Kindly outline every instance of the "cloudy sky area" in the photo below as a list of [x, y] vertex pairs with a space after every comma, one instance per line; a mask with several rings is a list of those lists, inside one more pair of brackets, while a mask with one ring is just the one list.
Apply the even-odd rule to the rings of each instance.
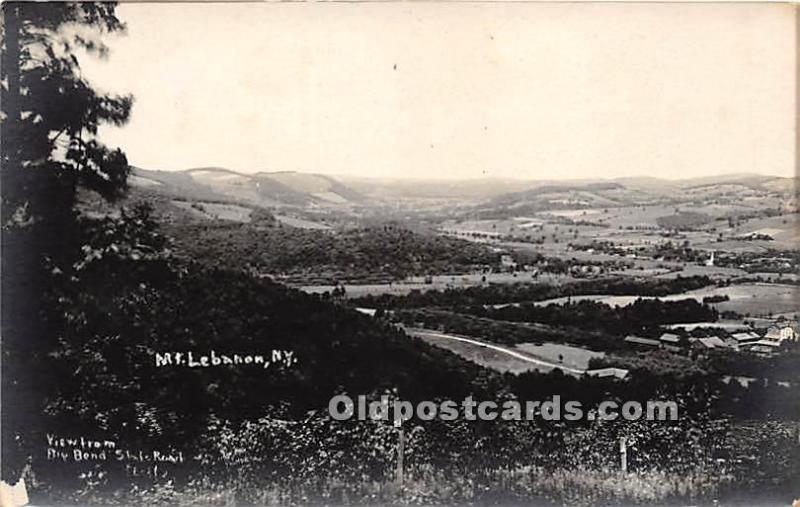
[[308, 3], [200, 4], [121, 4], [117, 14], [128, 23], [128, 35], [107, 40], [113, 50], [107, 62], [84, 61], [84, 71], [101, 89], [132, 93], [136, 100], [129, 125], [101, 131], [106, 143], [124, 148], [132, 164], [151, 169], [173, 170], [217, 165], [244, 172], [289, 170], [378, 177], [473, 178], [488, 176], [540, 179], [640, 176], [675, 178], [742, 172], [791, 176], [794, 171], [794, 23], [791, 6], [776, 4], [670, 4]]

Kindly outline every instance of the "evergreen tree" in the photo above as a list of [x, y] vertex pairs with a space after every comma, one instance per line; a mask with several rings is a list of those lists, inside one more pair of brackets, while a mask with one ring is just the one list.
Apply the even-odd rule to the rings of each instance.
[[74, 209], [78, 187], [90, 188], [109, 200], [124, 194], [129, 169], [126, 157], [121, 151], [107, 148], [97, 140], [98, 127], [105, 123], [121, 125], [127, 121], [133, 97], [100, 94], [82, 77], [78, 55], [83, 53], [102, 58], [107, 57], [108, 49], [100, 40], [105, 34], [124, 32], [124, 24], [115, 16], [115, 3], [7, 2], [3, 6], [2, 89], [0, 93], [2, 116], [0, 143], [0, 185], [2, 189], [2, 333], [3, 338], [2, 357], [2, 477], [14, 482], [31, 451], [43, 442], [30, 440], [46, 399], [46, 387], [52, 380], [44, 364], [57, 339], [51, 325], [53, 318], [51, 294], [54, 274], [61, 272], [73, 257], [80, 234]]

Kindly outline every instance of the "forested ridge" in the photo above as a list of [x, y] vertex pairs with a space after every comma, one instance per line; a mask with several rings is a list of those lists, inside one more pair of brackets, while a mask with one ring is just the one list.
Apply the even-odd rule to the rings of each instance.
[[536, 322], [553, 325], [567, 325], [589, 330], [600, 330], [620, 336], [629, 333], [637, 333], [657, 328], [664, 325], [682, 322], [715, 322], [719, 313], [709, 306], [692, 299], [669, 301], [638, 299], [629, 305], [616, 307], [593, 301], [585, 300], [563, 305], [538, 306], [531, 304], [512, 305], [501, 308], [474, 307], [472, 313], [488, 318], [511, 321]]
[[216, 265], [222, 264], [234, 269], [248, 269], [265, 274], [299, 275], [330, 282], [343, 281], [391, 281], [414, 275], [462, 273], [499, 265], [499, 254], [491, 252], [487, 247], [462, 240], [414, 232], [398, 225], [388, 225], [349, 229], [328, 233], [289, 227], [266, 227], [261, 225], [216, 223], [186, 223], [164, 226], [164, 233], [173, 239], [177, 255]]
[[492, 284], [462, 288], [435, 289], [422, 292], [417, 290], [405, 295], [382, 294], [377, 296], [369, 295], [350, 300], [355, 304], [368, 307], [389, 309], [404, 308], [414, 308], [428, 306], [460, 308], [484, 305], [531, 302], [561, 297], [593, 294], [614, 295], [632, 295], [658, 297], [693, 290], [711, 285], [712, 281], [707, 276], [693, 276], [662, 280], [654, 279], [638, 279], [627, 277], [605, 277], [557, 285], [533, 282], [521, 282], [510, 284]]

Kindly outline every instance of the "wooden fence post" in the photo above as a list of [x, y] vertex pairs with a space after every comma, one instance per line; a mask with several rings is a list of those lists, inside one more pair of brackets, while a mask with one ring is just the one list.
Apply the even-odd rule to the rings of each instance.
[[404, 469], [404, 456], [405, 438], [403, 426], [399, 425], [398, 428], [397, 456], [396, 467], [396, 478], [399, 489], [402, 489], [404, 480]]
[[627, 473], [627, 442], [625, 437], [621, 437], [620, 442], [621, 469], [623, 473]]

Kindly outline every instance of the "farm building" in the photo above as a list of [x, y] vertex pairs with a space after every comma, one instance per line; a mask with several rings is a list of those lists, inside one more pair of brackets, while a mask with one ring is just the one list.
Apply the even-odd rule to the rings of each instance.
[[772, 355], [778, 352], [780, 347], [780, 343], [775, 341], [769, 340], [758, 340], [758, 341], [746, 344], [742, 347], [749, 351], [755, 353], [759, 355], [768, 356]]
[[726, 348], [727, 344], [723, 340], [716, 336], [706, 337], [697, 339], [695, 343], [699, 344], [703, 349], [709, 349]]
[[777, 342], [782, 342], [787, 340], [792, 341], [797, 341], [798, 337], [797, 331], [795, 330], [793, 326], [787, 325], [783, 326], [778, 325], [770, 327], [764, 337], [764, 339]]
[[633, 345], [658, 348], [661, 344], [658, 340], [636, 336], [634, 335], [627, 335], [624, 340], [625, 342]]
[[660, 336], [659, 341], [662, 343], [676, 345], [680, 342], [680, 336], [670, 333], [665, 333]]
[[733, 334], [732, 337], [736, 342], [738, 346], [742, 346], [759, 340], [761, 336], [751, 331], [749, 332], [742, 332]]
[[603, 368], [594, 370], [590, 370], [586, 371], [586, 375], [600, 378], [613, 377], [619, 379], [624, 379], [628, 375], [629, 371], [625, 369], [610, 367], [608, 368]]
[[678, 352], [681, 350], [680, 343], [680, 336], [670, 333], [665, 333], [660, 336], [659, 340], [661, 347], [667, 350], [674, 352]]

